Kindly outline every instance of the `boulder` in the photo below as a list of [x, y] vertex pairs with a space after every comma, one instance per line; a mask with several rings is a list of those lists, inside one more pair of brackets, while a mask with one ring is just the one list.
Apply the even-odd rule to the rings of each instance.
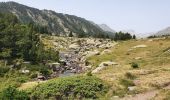
[[97, 73], [102, 70], [109, 66], [119, 65], [117, 63], [109, 61], [105, 62], [102, 62], [97, 68], [92, 71], [92, 73]]

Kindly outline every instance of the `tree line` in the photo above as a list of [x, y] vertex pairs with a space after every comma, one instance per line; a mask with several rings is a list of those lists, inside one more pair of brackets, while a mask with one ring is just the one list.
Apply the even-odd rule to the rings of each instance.
[[112, 38], [116, 41], [121, 40], [125, 40], [136, 39], [136, 36], [134, 34], [133, 36], [129, 33], [124, 33], [120, 31], [121, 32], [116, 32], [114, 38]]
[[44, 49], [44, 45], [41, 40], [41, 34], [39, 33], [43, 33], [47, 32], [47, 29], [40, 26], [36, 25], [32, 23], [26, 24], [21, 24], [17, 18], [17, 17], [12, 14], [8, 13], [0, 13], [0, 60], [5, 60], [10, 61], [17, 58], [21, 59], [35, 63], [41, 62], [44, 60], [53, 60], [57, 61], [58, 59], [58, 52], [54, 51], [53, 49], [47, 50]]

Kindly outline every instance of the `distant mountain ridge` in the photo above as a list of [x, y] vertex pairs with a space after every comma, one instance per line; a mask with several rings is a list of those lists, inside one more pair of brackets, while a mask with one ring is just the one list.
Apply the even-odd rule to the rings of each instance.
[[168, 27], [164, 29], [159, 31], [155, 34], [153, 35], [159, 36], [166, 35], [170, 35], [170, 27]]
[[55, 12], [50, 10], [41, 10], [23, 5], [15, 2], [0, 2], [0, 10], [1, 14], [2, 12], [6, 13], [7, 12], [12, 13], [17, 16], [20, 21], [27, 24], [31, 22], [39, 25], [46, 26], [49, 32], [53, 34], [54, 35], [64, 36], [68, 36], [71, 31], [75, 36], [80, 35], [85, 36], [102, 37], [108, 34], [109, 33], [105, 31], [101, 29], [101, 28], [94, 25], [89, 21], [83, 18], [78, 17], [73, 15], [64, 14]]

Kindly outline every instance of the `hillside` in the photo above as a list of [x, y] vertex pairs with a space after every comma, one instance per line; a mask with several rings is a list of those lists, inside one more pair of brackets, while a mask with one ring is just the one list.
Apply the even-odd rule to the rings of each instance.
[[115, 33], [116, 31], [112, 29], [108, 26], [105, 24], [100, 24], [99, 27], [105, 31]]
[[157, 36], [170, 35], [170, 27], [168, 27], [164, 29], [159, 31], [155, 34], [153, 34]]
[[[107, 87], [108, 86], [103, 84], [108, 84], [109, 88], [104, 88], [108, 91], [98, 97], [105, 100], [110, 99], [115, 99], [119, 98], [121, 100], [138, 100], [139, 97], [142, 100], [146, 100], [150, 99], [157, 100], [156, 98], [168, 97], [169, 91], [170, 81], [169, 64], [170, 58], [169, 60], [170, 54], [169, 49], [170, 42], [169, 38], [160, 38], [140, 40], [136, 40], [120, 41], [116, 42], [104, 39], [84, 38], [69, 38], [52, 36], [44, 37], [44, 43], [46, 47], [51, 47], [55, 48], [61, 52], [59, 53], [65, 55], [66, 58], [60, 56], [60, 59], [66, 61], [68, 65], [67, 66], [71, 66], [69, 60], [75, 64], [76, 64], [77, 60], [79, 63], [77, 67], [81, 66], [85, 72], [75, 75], [71, 74], [64, 74], [68, 77], [63, 77], [51, 79], [52, 80], [42, 81], [37, 91], [33, 91], [33, 95], [40, 97], [43, 90], [43, 93], [52, 95], [54, 93], [45, 91], [58, 91], [59, 88], [53, 88], [64, 82], [62, 86], [61, 85], [59, 89], [62, 88], [66, 89], [70, 87], [65, 88], [63, 87], [77, 84], [83, 86], [87, 84], [92, 88], [88, 82], [88, 81], [92, 82], [91, 78], [85, 75], [95, 76], [96, 78], [92, 78], [95, 84], [102, 84]], [[37, 81], [24, 83], [18, 89], [24, 90], [31, 89], [37, 86]], [[83, 76], [82, 81], [73, 81], [75, 80], [79, 80], [79, 78], [75, 78], [78, 76]], [[83, 94], [86, 91], [92, 91], [87, 88], [83, 90]], [[71, 50], [76, 50], [77, 54], [72, 53]], [[100, 79], [106, 83], [99, 83], [102, 81], [94, 81]], [[42, 95], [45, 96], [49, 99], [49, 95]], [[93, 93], [96, 96], [97, 91]], [[84, 82], [82, 83], [75, 83], [77, 82]], [[80, 58], [78, 61], [76, 58]], [[138, 67], [132, 67], [133, 65]], [[78, 87], [74, 86], [76, 88], [80, 88]], [[86, 81], [83, 79], [87, 79]], [[104, 90], [101, 91], [104, 92]], [[94, 88], [98, 87], [93, 87]]]
[[59, 13], [49, 10], [41, 10], [23, 5], [15, 2], [0, 2], [0, 12], [5, 12], [5, 13], [9, 12], [15, 14], [22, 23], [26, 23], [27, 24], [31, 23], [31, 22], [42, 26], [46, 28], [48, 32], [54, 35], [64, 36], [68, 36], [70, 32], [72, 32], [74, 36], [84, 37], [86, 36], [99, 37], [103, 37], [108, 34], [100, 28], [94, 25], [90, 22], [86, 20], [86, 19], [71, 15]]

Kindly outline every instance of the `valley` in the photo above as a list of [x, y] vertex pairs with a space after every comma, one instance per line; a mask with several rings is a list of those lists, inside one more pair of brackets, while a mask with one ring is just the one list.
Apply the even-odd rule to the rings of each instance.
[[[96, 24], [95, 22], [73, 15], [66, 14], [44, 9], [30, 7], [13, 1], [7, 2], [0, 2], [0, 100], [170, 100], [170, 44], [169, 27], [160, 31], [153, 33], [152, 35], [144, 33], [137, 33], [132, 30], [116, 31], [105, 24]], [[107, 17], [106, 19], [112, 18], [121, 18], [119, 14], [109, 17], [105, 13], [100, 16], [91, 16], [98, 20], [97, 17], [102, 18]], [[108, 23], [113, 26], [119, 27], [117, 21], [107, 20]], [[119, 20], [124, 28], [126, 25], [124, 21]], [[130, 23], [130, 17], [126, 15], [126, 17], [122, 16], [122, 18], [129, 18], [127, 23]], [[63, 7], [69, 7], [65, 2]], [[143, 37], [142, 35], [145, 35], [149, 37]], [[92, 9], [88, 8], [93, 11], [97, 9]], [[150, 22], [147, 23], [148, 27]], [[136, 27], [139, 24], [135, 24]], [[145, 29], [140, 27], [139, 29]], [[55, 5], [56, 8], [59, 7]], [[102, 9], [100, 13], [104, 10]]]
[[[51, 39], [50, 40], [48, 36], [48, 39], [49, 44], [57, 44], [55, 41], [60, 40], [58, 44], [63, 43], [67, 43], [61, 45], [68, 45], [61, 48], [55, 48], [61, 50], [62, 54], [67, 56], [66, 58], [62, 56], [62, 61], [65, 61], [67, 67], [72, 69], [71, 73], [76, 73], [80, 76], [90, 71], [93, 75], [103, 80], [109, 84], [110, 88], [106, 96], [101, 98], [107, 99], [111, 99], [110, 98], [114, 99], [127, 100], [141, 100], [156, 99], [157, 94], [164, 90], [168, 90], [170, 85], [169, 68], [169, 58], [170, 54], [167, 48], [170, 44], [170, 39], [168, 38], [143, 39], [138, 40], [120, 41], [117, 42], [103, 39], [75, 38], [51, 37]], [[139, 68], [135, 68], [131, 67], [132, 61], [138, 64]], [[82, 44], [77, 44], [78, 41], [81, 41]], [[81, 65], [81, 72], [78, 69]], [[62, 43], [62, 39], [68, 41], [63, 42]], [[63, 77], [71, 76], [68, 74]], [[86, 45], [89, 45], [85, 48], [82, 48]], [[69, 63], [73, 61], [73, 65]], [[76, 65], [76, 69], [74, 69], [75, 67]], [[165, 98], [166, 97], [160, 97]]]

